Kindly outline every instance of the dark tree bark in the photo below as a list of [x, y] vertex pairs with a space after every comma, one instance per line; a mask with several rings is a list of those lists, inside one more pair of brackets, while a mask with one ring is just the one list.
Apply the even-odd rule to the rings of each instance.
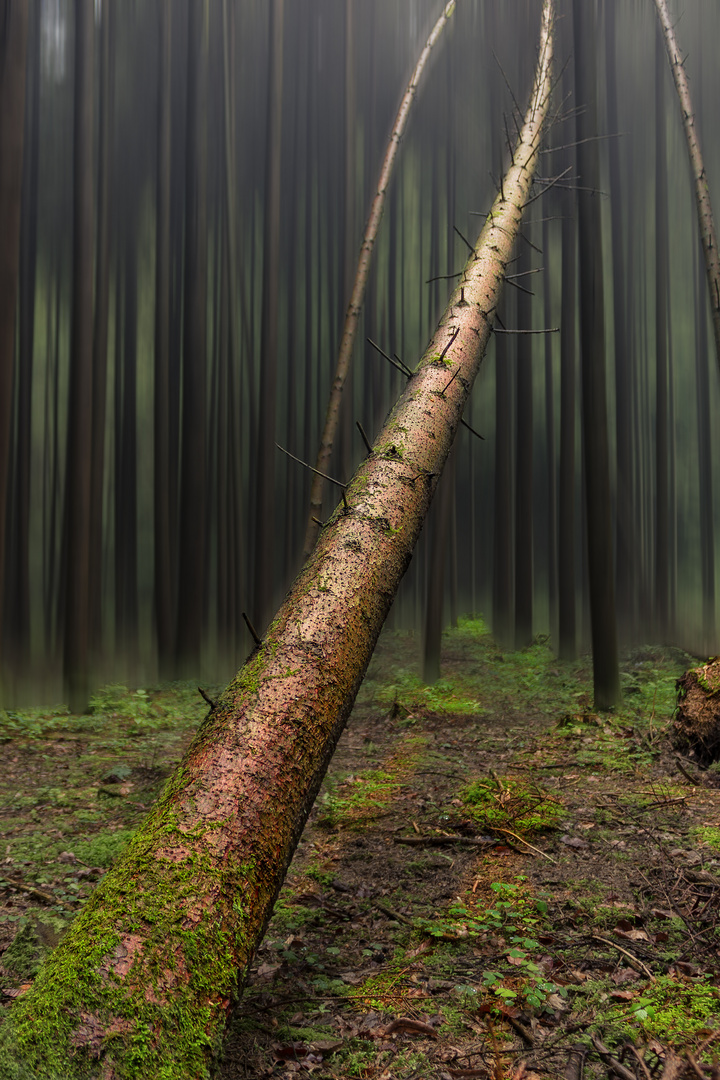
[[185, 267], [183, 341], [179, 577], [178, 604], [177, 651], [178, 671], [183, 674], [196, 673], [199, 669], [206, 596], [206, 450], [207, 366], [207, 114], [209, 26], [209, 0], [190, 0], [188, 24], [188, 87], [185, 214]]
[[[533, 335], [524, 333], [517, 336], [516, 424], [515, 501], [515, 649], [521, 649], [531, 645], [533, 633], [533, 559], [534, 555], [533, 526]], [[531, 329], [532, 315], [531, 298], [527, 291], [520, 291], [517, 298], [518, 327], [523, 330]], [[520, 237], [519, 273], [526, 275], [531, 268], [530, 249], [526, 239]]]
[[3, 240], [0, 244], [0, 628], [4, 609], [4, 591], [7, 506], [10, 471], [10, 443], [15, 345], [16, 309], [19, 284], [23, 149], [25, 117], [26, 63], [28, 24], [28, 0], [3, 0], [0, 4], [0, 236]]
[[23, 1070], [37, 1080], [59, 1073], [67, 1080], [87, 1076], [101, 1055], [103, 1072], [117, 1080], [163, 1075], [183, 1080], [206, 1077], [229, 1012], [265, 928], [286, 869], [354, 699], [401, 578], [405, 572], [484, 353], [513, 244], [530, 187], [551, 87], [553, 3], [545, 0], [536, 84], [511, 166], [469, 263], [431, 342], [369, 455], [346, 489], [348, 510], [338, 506], [260, 647], [214, 705], [174, 778], [128, 849], [105, 878], [0, 1031], [1, 1078]]
[[[593, 194], [584, 191], [578, 199], [580, 330], [582, 374], [583, 443], [586, 490], [587, 541], [594, 676], [595, 707], [600, 710], [614, 706], [620, 700], [620, 691], [615, 600], [606, 395], [602, 235], [599, 201]], [[578, 146], [577, 151], [580, 183], [587, 188], [598, 191], [600, 174], [597, 138], [597, 82], [595, 56], [596, 20], [595, 0], [574, 0], [574, 17], [576, 101], [581, 107], [577, 121]]]
[[425, 586], [425, 612], [423, 642], [423, 680], [428, 686], [437, 682], [441, 674], [440, 666], [443, 619], [448, 542], [451, 532], [452, 499], [454, 484], [453, 470], [448, 462], [437, 500], [431, 514], [429, 536], [430, 549]]
[[558, 504], [558, 656], [564, 660], [575, 660], [577, 655], [576, 534], [575, 495], [576, 485], [576, 285], [577, 269], [576, 244], [577, 233], [574, 192], [566, 192], [563, 201], [565, 211], [562, 221], [562, 299], [560, 332], [561, 380], [560, 454]]
[[172, 521], [170, 479], [170, 389], [171, 213], [171, 95], [172, 91], [171, 49], [172, 39], [172, 0], [162, 0], [159, 5], [158, 104], [156, 215], [154, 412], [154, 572], [155, 616], [159, 671], [161, 678], [167, 678], [172, 670], [174, 633], [171, 542]]
[[666, 640], [669, 628], [670, 604], [670, 535], [669, 478], [670, 453], [669, 448], [669, 372], [668, 357], [669, 281], [668, 198], [666, 134], [665, 127], [666, 121], [664, 83], [665, 71], [660, 33], [656, 33], [655, 54], [655, 245], [655, 373], [656, 393], [655, 416], [655, 547], [654, 555], [655, 579], [654, 597], [655, 601], [655, 632], [662, 642]]
[[71, 347], [65, 499], [64, 672], [67, 698], [72, 712], [81, 712], [87, 707], [88, 693], [90, 510], [90, 480], [92, 449], [93, 305], [94, 207], [93, 160], [93, 118], [94, 84], [93, 76], [94, 0], [75, 0], [75, 64], [74, 117], [73, 276], [71, 326]]
[[116, 7], [112, 4], [104, 4], [102, 10], [100, 45], [100, 92], [98, 192], [95, 279], [95, 315], [93, 345], [91, 501], [90, 548], [90, 620], [93, 648], [96, 654], [100, 652], [102, 643], [102, 609], [103, 509], [107, 399], [107, 361], [109, 326], [110, 256], [111, 154], [113, 133], [114, 77], [114, 52], [111, 48], [111, 41], [114, 37]]
[[267, 96], [265, 211], [262, 288], [260, 395], [258, 444], [253, 448], [256, 456], [255, 549], [255, 579], [253, 621], [262, 634], [270, 619], [278, 575], [275, 527], [275, 463], [277, 451], [275, 445], [278, 344], [280, 306], [279, 301], [281, 246], [281, 151], [282, 116], [284, 0], [271, 0], [269, 7], [269, 54]]
[[[514, 637], [513, 604], [513, 499], [511, 378], [509, 349], [506, 335], [495, 335], [495, 439], [494, 490], [492, 627], [495, 639], [502, 648], [512, 648]], [[502, 306], [502, 319], [506, 325], [514, 306], [509, 305], [507, 296]]]
[[16, 395], [16, 423], [14, 435], [14, 463], [12, 487], [12, 506], [8, 532], [9, 548], [6, 563], [7, 588], [5, 625], [7, 633], [4, 652], [15, 678], [21, 677], [29, 659], [31, 628], [30, 593], [30, 510], [32, 398], [35, 336], [35, 312], [38, 246], [37, 241], [40, 98], [40, 37], [39, 14], [35, 10], [29, 24], [28, 70], [24, 150], [22, 207], [20, 242], [20, 261]]
[[618, 130], [618, 90], [616, 56], [616, 2], [604, 4], [605, 19], [606, 97], [608, 140], [608, 163], [610, 184], [611, 246], [612, 270], [614, 368], [615, 376], [616, 479], [615, 490], [616, 514], [615, 546], [618, 614], [629, 638], [633, 635], [637, 617], [637, 585], [634, 565], [636, 556], [633, 521], [632, 401], [635, 390], [633, 382], [634, 361], [628, 326], [626, 290], [628, 277], [624, 244], [626, 236], [624, 208], [625, 200], [620, 168], [620, 139], [614, 137]]

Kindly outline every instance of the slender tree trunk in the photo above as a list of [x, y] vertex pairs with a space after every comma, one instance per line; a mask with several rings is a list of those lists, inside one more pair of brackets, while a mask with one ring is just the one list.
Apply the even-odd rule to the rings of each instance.
[[16, 307], [18, 298], [22, 184], [28, 19], [28, 0], [4, 0], [0, 5], [0, 236], [2, 240], [0, 244], [0, 627], [2, 626], [8, 491], [10, 472], [10, 444], [15, 346]]
[[111, 48], [115, 19], [116, 5], [105, 4], [102, 9], [100, 48], [100, 96], [97, 237], [95, 276], [95, 314], [93, 348], [90, 562], [90, 621], [94, 654], [100, 653], [102, 638], [102, 603], [103, 507], [105, 459], [108, 337], [109, 333], [111, 154], [113, 123], [114, 52]]
[[637, 584], [633, 570], [636, 540], [633, 526], [632, 405], [634, 392], [633, 375], [634, 359], [628, 331], [626, 284], [628, 280], [625, 253], [626, 236], [624, 207], [625, 198], [620, 169], [620, 139], [614, 137], [618, 130], [618, 89], [616, 55], [616, 3], [611, 0], [604, 5], [605, 19], [607, 129], [611, 137], [608, 143], [608, 164], [610, 183], [610, 211], [612, 227], [610, 233], [612, 268], [614, 364], [615, 380], [616, 480], [615, 488], [616, 520], [615, 542], [618, 615], [626, 636], [632, 638], [637, 616]]
[[186, 164], [185, 275], [183, 337], [180, 528], [177, 652], [178, 671], [184, 674], [197, 673], [199, 668], [206, 596], [206, 530], [207, 290], [207, 100], [209, 31], [209, 0], [190, 0], [188, 24], [188, 94]]
[[666, 0], [654, 0], [663, 33], [668, 57], [680, 103], [683, 123], [695, 185], [698, 220], [704, 255], [711, 307], [717, 360], [720, 367], [720, 256], [718, 252], [716, 232], [710, 199], [708, 182], [696, 127], [689, 83], [676, 39]]
[[[384, 208], [386, 194], [391, 178], [395, 160], [421, 76], [432, 51], [455, 7], [455, 0], [449, 0], [434, 27], [418, 60], [400, 105], [382, 167], [366, 227], [351, 297], [345, 318], [339, 352], [327, 407], [326, 416], [315, 467], [319, 473], [328, 473], [333, 445], [339, 420], [343, 388], [350, 368], [355, 335], [361, 312], [373, 250]], [[309, 512], [304, 547], [305, 557], [312, 551], [319, 530], [317, 520], [321, 519], [324, 482], [322, 476], [314, 473], [311, 491]]]
[[451, 531], [452, 496], [454, 480], [449, 462], [440, 487], [440, 492], [431, 515], [429, 540], [430, 550], [425, 587], [425, 621], [423, 639], [423, 682], [430, 686], [439, 680], [441, 672], [440, 665], [443, 622], [448, 541]]
[[[515, 489], [516, 499], [515, 526], [515, 649], [521, 649], [531, 645], [533, 630], [533, 558], [534, 554], [533, 527], [533, 338], [531, 334], [519, 334], [517, 344], [517, 370], [516, 403], [517, 412], [516, 435]], [[531, 329], [532, 315], [531, 297], [524, 291], [519, 293], [517, 303], [519, 328], [525, 330]], [[519, 272], [524, 275], [529, 272], [531, 265], [529, 246], [521, 236], [520, 245]]]
[[433, 339], [366, 459], [346, 489], [347, 509], [338, 506], [261, 645], [213, 707], [173, 779], [122, 858], [116, 863], [0, 1030], [2, 1080], [23, 1070], [37, 1080], [60, 1074], [66, 1080], [86, 1075], [101, 1055], [104, 1072], [116, 1080], [164, 1075], [180, 1080], [205, 1077], [228, 1014], [271, 913], [287, 867], [356, 694], [399, 583], [407, 567], [483, 356], [533, 174], [551, 87], [553, 0], [545, 0], [538, 68], [530, 106], [503, 187]]
[[155, 320], [154, 413], [154, 573], [155, 615], [159, 672], [162, 679], [171, 674], [174, 643], [171, 537], [172, 525], [170, 495], [170, 343], [171, 255], [170, 228], [172, 157], [171, 153], [172, 33], [172, 0], [161, 0], [159, 5], [158, 108], [158, 149], [156, 205]]
[[[577, 655], [576, 537], [575, 502], [576, 480], [576, 280], [577, 275], [575, 193], [567, 192], [563, 201], [566, 210], [562, 220], [562, 301], [560, 335], [561, 365], [561, 403], [558, 511], [558, 654], [562, 660], [575, 660]], [[568, 212], [571, 199], [573, 213]]]
[[71, 329], [71, 349], [65, 496], [64, 673], [67, 697], [72, 712], [81, 712], [87, 707], [88, 693], [90, 510], [90, 493], [92, 446], [93, 302], [94, 210], [93, 157], [93, 113], [94, 91], [93, 68], [94, 0], [75, 0], [75, 97], [73, 235], [73, 275]]
[[[588, 559], [594, 674], [595, 707], [600, 710], [614, 706], [620, 700], [620, 691], [615, 600], [606, 395], [602, 238], [599, 201], [592, 193], [583, 193], [578, 202], [580, 315], [582, 382], [583, 443], [585, 469]], [[578, 145], [577, 150], [580, 181], [584, 187], [599, 189], [599, 161], [597, 141], [597, 84], [595, 58], [596, 24], [595, 0], [574, 0], [574, 21], [576, 100], [581, 107], [577, 123]]]
[[669, 504], [669, 402], [668, 337], [669, 271], [667, 164], [664, 93], [664, 79], [665, 73], [660, 36], [656, 34], [655, 65], [656, 152], [655, 169], [655, 360], [656, 403], [655, 416], [655, 620], [656, 631], [662, 641], [666, 641], [669, 628], [670, 597], [669, 590], [670, 575], [669, 546], [670, 513]]
[[[493, 543], [493, 614], [492, 623], [494, 638], [501, 648], [512, 648], [514, 639], [513, 596], [513, 501], [511, 379], [509, 350], [506, 335], [496, 335], [494, 343], [495, 351], [495, 438]], [[508, 311], [515, 308], [507, 303], [510, 298], [506, 296], [502, 308], [503, 323], [508, 319]]]
[[710, 380], [706, 305], [703, 294], [698, 286], [702, 278], [704, 262], [698, 239], [695, 262], [696, 268], [694, 277], [695, 317], [695, 360], [696, 382], [698, 472], [698, 495], [700, 538], [700, 562], [702, 601], [702, 622], [701, 647], [708, 656], [717, 653], [717, 628], [716, 595], [713, 465], [710, 396]]
[[278, 575], [275, 527], [275, 460], [277, 451], [275, 445], [278, 342], [280, 310], [279, 296], [281, 256], [281, 175], [284, 0], [269, 0], [269, 55], [267, 97], [265, 221], [264, 229], [261, 328], [261, 351], [259, 429], [254, 451], [256, 455], [255, 548], [255, 579], [253, 620], [260, 631], [264, 630], [270, 619]]
[[7, 557], [6, 625], [9, 629], [5, 651], [15, 677], [19, 677], [29, 660], [31, 628], [30, 563], [30, 503], [32, 436], [32, 393], [34, 364], [36, 289], [38, 254], [37, 240], [40, 96], [40, 37], [39, 14], [36, 10], [30, 21], [30, 47], [28, 51], [29, 76], [27, 81], [26, 128], [24, 148], [22, 210], [20, 240], [19, 317], [17, 331], [17, 399], [13, 496], [9, 533], [12, 550]]

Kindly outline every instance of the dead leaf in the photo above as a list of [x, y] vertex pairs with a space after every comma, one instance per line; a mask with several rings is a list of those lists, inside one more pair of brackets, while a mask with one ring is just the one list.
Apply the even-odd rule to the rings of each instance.
[[281, 968], [281, 964], [263, 964], [258, 968], [257, 975], [260, 978], [268, 978]]
[[585, 849], [589, 847], [588, 842], [578, 837], [574, 837], [567, 835], [560, 836], [560, 842], [569, 847], [575, 849]]
[[627, 968], [623, 968], [616, 972], [611, 977], [613, 982], [617, 985], [621, 985], [625, 983], [638, 980], [640, 976], [638, 972], [628, 966]]
[[306, 1057], [309, 1052], [309, 1047], [301, 1043], [292, 1043], [281, 1046], [276, 1046], [273, 1050], [273, 1055], [277, 1060], [292, 1061], [298, 1061]]

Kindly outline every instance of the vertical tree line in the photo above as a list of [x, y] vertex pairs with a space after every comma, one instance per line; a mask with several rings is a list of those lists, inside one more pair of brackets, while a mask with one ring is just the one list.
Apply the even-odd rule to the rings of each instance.
[[[79, 709], [101, 679], [225, 678], [254, 646], [242, 612], [261, 635], [299, 563], [310, 505], [311, 472], [279, 453], [277, 443], [311, 465], [318, 447], [361, 235], [398, 106], [423, 45], [446, 5], [437, 0], [412, 0], [406, 11], [380, 2], [178, 0], [118, 8], [109, 0], [6, 0], [0, 7], [0, 595], [4, 699], [64, 694]], [[715, 428], [718, 387], [689, 170], [682, 150], [682, 123], [652, 11], [590, 0], [560, 23], [560, 66], [566, 62], [524, 239], [517, 246], [496, 336], [466, 419], [485, 441], [465, 430], [393, 615], [395, 626], [414, 628], [428, 646], [426, 676], [438, 676], [438, 631], [459, 612], [487, 616], [503, 648], [524, 647], [546, 631], [563, 658], [589, 647], [614, 655], [612, 612], [597, 627], [588, 612], [616, 594], [621, 643], [642, 634], [716, 651]], [[366, 451], [355, 421], [371, 440], [431, 332], [463, 258], [494, 196], [534, 59], [534, 44], [498, 1], [463, 0], [431, 54], [402, 138], [370, 269], [329, 472], [341, 484]], [[710, 126], [720, 73], [701, 61], [701, 41], [720, 29], [720, 13], [705, 10], [682, 24], [710, 192], [720, 172]], [[600, 701], [616, 694], [609, 658]], [[342, 497], [334, 485], [318, 520]]]

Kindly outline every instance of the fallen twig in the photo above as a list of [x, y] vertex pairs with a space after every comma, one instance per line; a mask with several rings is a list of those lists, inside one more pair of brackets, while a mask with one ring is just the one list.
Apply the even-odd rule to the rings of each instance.
[[510, 836], [557, 866], [557, 861], [549, 855], [522, 838], [522, 837], [510, 830], [496, 826], [492, 826], [493, 830]]
[[615, 949], [628, 959], [631, 965], [636, 971], [640, 971], [648, 976], [651, 981], [656, 981], [655, 977], [646, 965], [634, 955], [614, 942], [594, 934], [592, 936], [593, 940], [600, 942]]
[[624, 1080], [637, 1080], [636, 1075], [619, 1062], [596, 1036], [592, 1036], [592, 1043], [601, 1059], [619, 1076]]

